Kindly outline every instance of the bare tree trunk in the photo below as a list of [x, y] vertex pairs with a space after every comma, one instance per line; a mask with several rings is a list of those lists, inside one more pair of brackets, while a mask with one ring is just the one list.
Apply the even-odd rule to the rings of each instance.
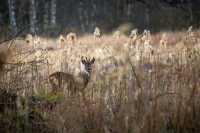
[[129, 4], [127, 6], [127, 17], [130, 18], [131, 14], [132, 6], [133, 5]]
[[145, 9], [145, 20], [146, 28], [149, 27], [150, 21], [150, 10], [147, 6]]
[[51, 17], [50, 15], [51, 19], [50, 22], [51, 20], [51, 26], [55, 26], [56, 24], [56, 8], [57, 4], [56, 6], [56, 0], [51, 0]]
[[36, 15], [36, 5], [35, 0], [30, 0], [30, 9], [29, 13], [30, 17], [30, 29], [31, 33], [36, 33], [36, 24], [37, 20]]
[[15, 15], [15, 2], [14, 1], [16, 0], [8, 0], [9, 12], [10, 26], [13, 33], [16, 34], [18, 29], [17, 28], [16, 20]]
[[96, 21], [97, 17], [96, 19], [97, 10], [97, 6], [96, 1], [92, 1], [92, 10], [91, 15], [92, 19], [91, 17], [92, 21], [91, 24], [90, 29], [94, 30], [94, 29], [97, 25]]
[[47, 29], [49, 24], [49, 3], [50, 2], [46, 1], [44, 7], [44, 11], [43, 22], [44, 20], [43, 27], [45, 29]]
[[192, 4], [191, 0], [187, 0], [188, 4], [188, 8], [190, 16], [190, 23], [194, 22], [193, 21], [193, 15]]
[[127, 16], [129, 21], [130, 21], [133, 15], [132, 9], [133, 11], [133, 4], [134, 6], [133, 1], [129, 0], [128, 1], [127, 5], [126, 14]]
[[116, 2], [116, 17], [118, 21], [119, 18], [121, 17], [119, 17], [121, 12], [120, 9], [120, 1], [118, 0]]
[[4, 24], [3, 17], [3, 15], [0, 11], [0, 26]]
[[85, 31], [84, 19], [83, 14], [83, 2], [81, 0], [79, 4], [79, 10], [78, 8], [79, 14], [79, 19], [81, 27], [81, 30], [84, 31]]
[[85, 26], [88, 31], [89, 22], [89, 18], [88, 9], [85, 9], [83, 13], [84, 17]]

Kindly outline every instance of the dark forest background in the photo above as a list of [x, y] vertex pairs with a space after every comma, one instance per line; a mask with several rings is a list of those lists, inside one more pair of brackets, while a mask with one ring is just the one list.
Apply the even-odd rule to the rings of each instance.
[[45, 34], [49, 33], [55, 35], [71, 31], [82, 33], [92, 32], [96, 26], [100, 27], [104, 32], [110, 32], [118, 28], [123, 26], [127, 27], [131, 29], [138, 28], [142, 30], [145, 28], [149, 29], [155, 32], [163, 30], [180, 30], [192, 25], [197, 28], [199, 27], [200, 23], [200, 0], [0, 0], [0, 27], [1, 33], [5, 36], [12, 34], [15, 34], [21, 30], [24, 30], [24, 33], [35, 33], [40, 34], [45, 33]]

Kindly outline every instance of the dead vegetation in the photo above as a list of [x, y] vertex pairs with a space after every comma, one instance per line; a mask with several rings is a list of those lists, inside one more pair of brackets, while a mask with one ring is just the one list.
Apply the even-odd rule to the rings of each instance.
[[[15, 45], [17, 48], [15, 63], [8, 64], [4, 64], [0, 79], [0, 86], [2, 93], [6, 90], [6, 94], [15, 93], [17, 100], [17, 104], [11, 100], [16, 107], [13, 109], [7, 106], [8, 104], [3, 101], [5, 97], [0, 98], [3, 110], [16, 110], [18, 125], [15, 125], [18, 132], [29, 131], [32, 129], [37, 132], [58, 132], [69, 133], [92, 132], [99, 133], [104, 132], [108, 133], [117, 132], [160, 133], [198, 133], [200, 125], [200, 100], [199, 102], [200, 90], [199, 78], [200, 72], [199, 63], [200, 59], [199, 46], [199, 42], [188, 41], [193, 37], [186, 32], [175, 33], [165, 32], [167, 33], [151, 34], [147, 31], [142, 34], [134, 32], [128, 37], [121, 35], [114, 39], [112, 35], [102, 36], [101, 40], [94, 40], [92, 36], [80, 37], [77, 41], [81, 43], [69, 46], [66, 42], [66, 47], [62, 48], [54, 48], [53, 50], [43, 49], [36, 49], [32, 52], [31, 48], [23, 47], [19, 47], [23, 41], [16, 41]], [[95, 62], [91, 78], [81, 95], [66, 95], [61, 92], [55, 94], [51, 92], [50, 85], [48, 79], [49, 75], [57, 71], [68, 73], [71, 75], [75, 75], [80, 72], [79, 65], [81, 56], [95, 57]], [[11, 111], [9, 115], [5, 115], [7, 112], [0, 109], [0, 113], [3, 117], [0, 122], [3, 126], [1, 132], [9, 131], [15, 127], [7, 121], [11, 121], [14, 119], [5, 117], [15, 113]], [[51, 43], [46, 47], [54, 47], [58, 41], [50, 40], [56, 43]], [[198, 31], [192, 31], [196, 39], [199, 35]], [[130, 39], [133, 39], [130, 44]]]
[[77, 43], [77, 37], [76, 33], [69, 32], [71, 33], [67, 34], [66, 40], [67, 40], [68, 45], [71, 45], [69, 44], [74, 45]]

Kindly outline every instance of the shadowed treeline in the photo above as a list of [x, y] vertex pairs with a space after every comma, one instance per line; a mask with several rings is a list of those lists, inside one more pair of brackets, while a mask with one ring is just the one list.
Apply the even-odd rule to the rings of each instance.
[[[97, 25], [104, 32], [111, 32], [119, 27], [123, 26], [124, 24], [128, 25], [129, 30], [136, 28], [143, 30], [144, 28], [149, 29], [154, 32], [158, 31], [167, 30], [180, 30], [184, 29], [190, 25], [194, 25], [194, 28], [198, 27], [200, 18], [199, 6], [200, 4], [198, 0], [189, 1], [183, 0], [170, 1], [164, 0], [116, 0], [95, 0], [97, 1], [85, 0], [86, 1], [78, 0], [77, 1], [71, 0], [66, 1], [64, 0], [27, 0], [23, 1], [17, 0], [13, 2], [10, 0], [12, 2], [2, 1], [0, 3], [0, 26], [2, 31], [8, 31], [19, 30], [28, 25], [25, 32], [42, 33], [53, 35], [57, 35], [60, 33], [67, 33], [71, 31], [81, 33], [92, 32]], [[6, 32], [2, 33], [6, 35]]]

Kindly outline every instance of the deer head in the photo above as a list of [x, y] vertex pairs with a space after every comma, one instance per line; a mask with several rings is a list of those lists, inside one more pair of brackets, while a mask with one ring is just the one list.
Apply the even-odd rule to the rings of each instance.
[[88, 75], [90, 75], [92, 70], [92, 65], [94, 64], [95, 60], [94, 56], [92, 59], [85, 57], [82, 56], [81, 59], [81, 72], [86, 73]]

